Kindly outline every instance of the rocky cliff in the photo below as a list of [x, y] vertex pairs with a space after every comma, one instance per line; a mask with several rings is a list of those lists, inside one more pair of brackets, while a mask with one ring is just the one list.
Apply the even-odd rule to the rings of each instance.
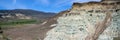
[[[44, 25], [48, 24], [50, 27], [54, 25], [54, 28], [49, 31], [46, 34], [46, 38], [45, 36], [44, 40], [120, 40], [119, 38], [120, 36], [120, 20], [119, 22], [120, 18], [120, 1], [118, 0], [103, 0], [100, 2], [96, 2], [80, 3], [74, 3], [72, 8], [70, 10], [66, 11], [60, 13], [59, 16], [56, 16], [50, 20], [43, 24]], [[55, 21], [54, 23], [52, 22]], [[52, 24], [49, 24], [50, 23]]]

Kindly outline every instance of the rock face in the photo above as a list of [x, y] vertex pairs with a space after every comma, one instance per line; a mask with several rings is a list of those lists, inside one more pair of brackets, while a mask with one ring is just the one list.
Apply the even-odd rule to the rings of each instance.
[[[107, 3], [105, 2], [96, 2], [80, 3], [74, 3], [73, 6], [70, 11], [63, 14], [61, 15], [63, 16], [58, 17], [56, 27], [55, 27], [49, 31], [47, 33], [45, 38], [43, 39], [46, 40], [115, 40], [115, 38], [119, 38], [120, 36], [120, 4], [119, 0], [116, 2]], [[103, 0], [103, 1], [107, 1], [107, 0]], [[108, 1], [112, 1], [110, 0], [108, 0]], [[120, 39], [116, 39], [119, 40], [120, 40]], [[115, 0], [112, 0], [113, 1]]]
[[104, 1], [120, 1], [120, 0], [101, 0]]

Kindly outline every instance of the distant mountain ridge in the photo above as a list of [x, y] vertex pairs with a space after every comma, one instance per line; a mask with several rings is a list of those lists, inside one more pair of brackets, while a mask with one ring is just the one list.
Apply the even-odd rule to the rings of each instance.
[[32, 18], [41, 20], [49, 18], [55, 15], [57, 13], [48, 12], [36, 11], [37, 10], [27, 9], [16, 9], [12, 10], [0, 10], [0, 19], [1, 17], [1, 16], [5, 15], [9, 15], [9, 14], [13, 16], [16, 14], [22, 14], [23, 15], [32, 17]]
[[0, 13], [11, 13], [9, 14], [13, 13], [11, 14], [18, 13], [19, 13], [27, 15], [34, 15], [38, 14], [43, 15], [54, 15], [56, 13], [49, 12], [45, 12], [39, 11], [28, 9], [15, 9], [13, 10], [0, 10]]

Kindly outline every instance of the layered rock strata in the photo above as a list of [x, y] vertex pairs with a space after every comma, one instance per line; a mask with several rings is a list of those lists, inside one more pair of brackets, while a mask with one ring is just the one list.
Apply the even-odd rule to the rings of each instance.
[[43, 40], [115, 40], [115, 38], [119, 38], [120, 36], [120, 1], [118, 0], [117, 2], [117, 0], [114, 2], [108, 2], [112, 0], [104, 0], [101, 2], [96, 2], [80, 3], [74, 3], [72, 8], [68, 13], [64, 13], [61, 17], [58, 17], [56, 27], [55, 27], [49, 31], [48, 32], [46, 35], [45, 39]]

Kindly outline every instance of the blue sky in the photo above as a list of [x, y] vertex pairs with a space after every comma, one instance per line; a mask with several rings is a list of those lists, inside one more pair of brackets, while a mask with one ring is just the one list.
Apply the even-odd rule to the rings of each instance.
[[5, 9], [31, 9], [40, 11], [51, 12], [58, 12], [69, 9], [70, 7], [71, 9], [71, 7], [74, 1], [75, 2], [79, 2], [84, 3], [82, 2], [96, 1], [101, 1], [99, 0], [0, 0], [0, 10]]

